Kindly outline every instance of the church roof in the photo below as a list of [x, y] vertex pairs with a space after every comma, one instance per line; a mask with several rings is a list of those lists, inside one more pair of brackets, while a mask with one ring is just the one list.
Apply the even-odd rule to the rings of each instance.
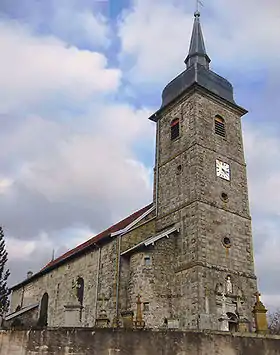
[[158, 114], [170, 104], [193, 88], [198, 87], [203, 89], [215, 96], [227, 101], [231, 105], [240, 109], [243, 113], [248, 112], [235, 103], [232, 84], [227, 80], [209, 69], [209, 65], [211, 61], [207, 54], [200, 21], [200, 14], [197, 10], [194, 15], [195, 16], [188, 55], [185, 60], [186, 69], [168, 84], [167, 84], [162, 93], [162, 104], [160, 109], [149, 118], [156, 122], [159, 116]]
[[89, 250], [96, 247], [100, 243], [109, 237], [112, 237], [118, 235], [118, 232], [122, 232], [126, 230], [131, 224], [135, 223], [143, 217], [153, 209], [153, 202], [130, 215], [124, 219], [98, 234], [85, 242], [70, 250], [64, 254], [54, 260], [50, 261], [46, 266], [37, 273], [20, 283], [12, 287], [11, 290], [16, 289], [24, 285], [56, 268], [68, 261], [79, 256]]

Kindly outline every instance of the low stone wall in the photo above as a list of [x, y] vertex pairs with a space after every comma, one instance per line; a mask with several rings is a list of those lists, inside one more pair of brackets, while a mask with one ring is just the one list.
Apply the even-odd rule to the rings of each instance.
[[68, 354], [83, 355], [280, 355], [280, 336], [266, 336], [231, 334], [207, 332], [151, 331], [146, 330], [142, 331], [116, 331], [108, 329], [101, 330], [89, 329], [69, 329], [62, 328], [58, 329], [50, 329], [41, 331], [35, 330], [0, 331], [0, 355], [26, 355], [49, 354], [64, 355]]

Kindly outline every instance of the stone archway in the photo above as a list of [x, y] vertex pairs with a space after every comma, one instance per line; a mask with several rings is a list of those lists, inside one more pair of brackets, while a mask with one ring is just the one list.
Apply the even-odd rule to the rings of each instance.
[[229, 331], [232, 332], [237, 332], [238, 330], [238, 319], [237, 315], [231, 312], [227, 312], [228, 321], [229, 325]]
[[46, 327], [48, 324], [48, 309], [49, 297], [47, 291], [43, 296], [41, 300], [40, 307], [40, 312], [39, 316], [38, 325], [42, 327]]

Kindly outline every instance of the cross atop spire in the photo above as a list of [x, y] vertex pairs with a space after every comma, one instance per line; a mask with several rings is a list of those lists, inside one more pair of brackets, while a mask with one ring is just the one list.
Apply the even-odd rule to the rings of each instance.
[[185, 58], [185, 63], [187, 67], [188, 68], [195, 64], [199, 64], [203, 66], [207, 69], [209, 69], [209, 65], [210, 61], [211, 61], [206, 52], [200, 21], [200, 17], [199, 6], [200, 2], [201, 1], [197, 0], [197, 9], [194, 15], [195, 18], [193, 28], [190, 46], [189, 51], [189, 53], [186, 59]]

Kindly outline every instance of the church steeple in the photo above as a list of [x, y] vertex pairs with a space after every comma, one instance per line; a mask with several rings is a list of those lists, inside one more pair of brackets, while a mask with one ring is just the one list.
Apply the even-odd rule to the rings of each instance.
[[186, 59], [185, 58], [185, 63], [187, 67], [188, 68], [195, 64], [199, 64], [203, 66], [207, 69], [209, 69], [209, 64], [211, 61], [209, 57], [206, 52], [200, 21], [200, 12], [196, 11], [194, 15], [195, 18], [193, 28], [190, 46], [189, 51], [189, 53]]
[[[185, 58], [186, 69], [169, 83], [167, 84], [162, 93], [162, 101], [161, 110], [165, 107], [195, 86], [198, 86], [209, 92], [234, 105], [236, 105], [233, 94], [233, 87], [229, 81], [212, 71], [209, 67], [211, 60], [207, 54], [204, 41], [200, 20], [200, 12], [197, 10], [194, 15], [194, 21], [191, 39], [188, 56]], [[150, 119], [157, 121], [158, 117], [155, 113]], [[198, 5], [201, 2], [197, 0]]]

